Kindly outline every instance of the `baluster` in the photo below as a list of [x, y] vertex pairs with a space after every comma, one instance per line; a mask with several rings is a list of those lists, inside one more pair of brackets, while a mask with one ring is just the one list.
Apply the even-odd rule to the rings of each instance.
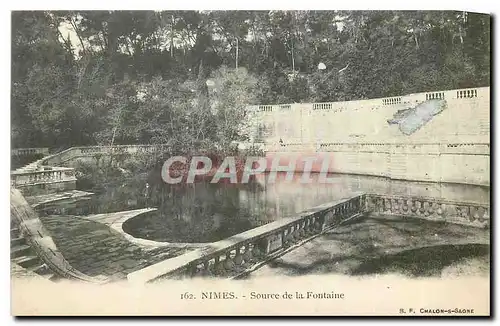
[[205, 260], [202, 264], [202, 266], [200, 276], [207, 277], [205, 276], [210, 276], [211, 274], [210, 268], [210, 264], [209, 260]]
[[307, 237], [306, 226], [306, 220], [304, 220], [302, 224], [301, 232], [301, 236], [302, 238], [306, 238]]
[[418, 205], [419, 203], [418, 208], [417, 214], [421, 214], [423, 215], [425, 211], [425, 206], [424, 208], [425, 201], [421, 201], [421, 203], [419, 200]]
[[306, 232], [306, 228], [305, 230], [306, 225], [306, 221], [305, 220], [301, 220], [303, 221], [300, 221], [298, 232], [299, 232], [299, 239], [303, 239], [307, 237]]
[[299, 230], [300, 226], [299, 224], [295, 224], [294, 227], [294, 232], [293, 237], [294, 235], [294, 241], [297, 242], [300, 238], [300, 234]]
[[218, 276], [222, 276], [226, 274], [226, 272], [224, 266], [223, 261], [220, 260], [220, 256], [216, 256], [218, 257], [215, 257], [214, 271], [214, 274]]
[[284, 240], [283, 239], [284, 246], [285, 244], [288, 248], [290, 246], [292, 241], [291, 228], [289, 227], [287, 228], [286, 228]]
[[322, 225], [320, 219], [319, 221], [319, 217], [315, 216], [315, 220], [314, 225], [315, 233], [318, 233], [322, 231]]
[[257, 258], [255, 259], [259, 259], [263, 256], [263, 252], [259, 246], [259, 243], [255, 243], [253, 244], [252, 253], [253, 257]]
[[487, 222], [489, 222], [490, 214], [489, 209], [487, 208], [485, 208], [483, 216], [483, 219]]
[[472, 218], [474, 220], [479, 220], [480, 216], [483, 216], [481, 215], [480, 214], [481, 207], [474, 207], [474, 214], [470, 214], [473, 215]]
[[306, 236], [311, 236], [313, 233], [312, 227], [312, 223], [310, 218], [307, 218], [305, 221], [305, 230]]
[[295, 241], [296, 232], [295, 231], [295, 226], [293, 225], [291, 225], [290, 228], [289, 238], [290, 244], [293, 244]]
[[246, 265], [246, 267], [249, 267], [253, 261], [253, 256], [252, 251], [250, 247], [250, 243], [246, 243], [244, 247], [245, 250], [243, 256], [244, 261], [244, 265]]
[[195, 276], [197, 272], [197, 268], [196, 264], [189, 264], [185, 269], [186, 275], [190, 276], [188, 277], [193, 277]]
[[236, 253], [234, 259], [233, 257], [233, 261], [235, 265], [236, 269], [242, 268], [241, 267], [243, 263], [243, 257], [241, 253], [241, 248], [243, 247], [239, 247], [237, 248], [236, 249]]
[[443, 214], [445, 209], [445, 205], [443, 204], [439, 205], [438, 206], [437, 212], [436, 210], [437, 215], [441, 215]]
[[296, 240], [301, 240], [303, 238], [302, 227], [302, 222], [300, 221], [297, 225], [296, 236]]
[[411, 210], [414, 214], [417, 210], [417, 205], [418, 201], [412, 201], [412, 205]]
[[235, 263], [234, 263], [232, 258], [231, 257], [231, 251], [230, 251], [226, 253], [226, 258], [224, 261], [224, 268], [227, 272], [231, 272], [235, 270]]
[[430, 202], [428, 207], [428, 211], [429, 215], [433, 215], [434, 211], [434, 206], [437, 204]]

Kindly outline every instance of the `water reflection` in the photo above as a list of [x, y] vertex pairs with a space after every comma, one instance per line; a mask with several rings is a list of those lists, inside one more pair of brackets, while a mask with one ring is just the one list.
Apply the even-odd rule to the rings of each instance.
[[206, 182], [187, 185], [169, 185], [161, 182], [161, 178], [155, 179], [145, 177], [126, 180], [118, 184], [103, 186], [91, 200], [79, 208], [79, 213], [90, 214], [102, 213], [148, 207], [157, 207], [158, 211], [129, 220], [123, 226], [125, 231], [137, 237], [159, 241], [182, 242], [207, 242], [216, 241], [327, 202], [347, 197], [359, 191], [382, 194], [434, 197], [462, 201], [489, 202], [489, 187], [454, 184], [412, 182], [365, 176], [338, 174], [332, 174], [327, 177], [333, 181], [329, 183], [321, 183], [319, 174], [311, 174], [311, 183], [305, 184], [300, 182], [302, 175], [297, 175], [292, 181], [285, 181], [285, 173], [279, 175], [275, 183], [269, 183], [269, 174], [262, 174], [249, 184], [213, 184]]

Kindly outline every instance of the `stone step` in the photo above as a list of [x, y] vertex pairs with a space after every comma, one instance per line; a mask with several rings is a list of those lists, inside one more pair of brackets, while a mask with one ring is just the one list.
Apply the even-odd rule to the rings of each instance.
[[26, 239], [24, 237], [20, 236], [21, 237], [15, 237], [11, 238], [11, 247], [12, 247], [20, 245], [26, 244]]
[[22, 244], [12, 247], [11, 248], [11, 258], [15, 258], [19, 257], [24, 256], [30, 253], [31, 249], [32, 248], [28, 245], [26, 244]]
[[27, 256], [22, 256], [11, 259], [13, 260], [11, 261], [25, 268], [33, 267], [39, 265], [41, 265], [41, 262], [38, 256], [34, 255], [25, 255]]
[[11, 227], [11, 238], [16, 238], [20, 237], [20, 231], [18, 227]]
[[40, 264], [42, 265], [37, 265], [26, 269], [49, 280], [54, 282], [59, 280], [62, 278], [55, 274], [54, 274], [52, 270], [44, 263]]
[[40, 275], [44, 276], [46, 275], [51, 276], [55, 275], [54, 274], [50, 268], [44, 263], [43, 264], [30, 267], [28, 270]]
[[64, 278], [62, 277], [61, 277], [55, 274], [48, 274], [43, 276], [46, 277], [51, 281], [56, 282]]

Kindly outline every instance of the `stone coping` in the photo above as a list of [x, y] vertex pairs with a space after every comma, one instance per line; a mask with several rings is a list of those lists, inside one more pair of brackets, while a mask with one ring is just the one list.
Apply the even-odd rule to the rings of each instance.
[[135, 237], [123, 230], [123, 224], [128, 220], [145, 214], [150, 212], [157, 211], [157, 208], [144, 208], [133, 210], [98, 214], [83, 216], [76, 216], [76, 217], [104, 224], [121, 234], [125, 239], [132, 243], [149, 250], [163, 247], [174, 248], [196, 248], [205, 247], [211, 243], [192, 243], [164, 242], [144, 239]]

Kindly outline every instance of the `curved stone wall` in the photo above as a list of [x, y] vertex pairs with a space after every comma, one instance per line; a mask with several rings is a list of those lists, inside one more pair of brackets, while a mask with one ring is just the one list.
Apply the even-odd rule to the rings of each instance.
[[[383, 176], [394, 179], [472, 184], [489, 186], [490, 136], [490, 88], [480, 88], [415, 94], [392, 98], [344, 102], [257, 106], [249, 108], [255, 139], [264, 141], [270, 159], [282, 153], [304, 156], [317, 155], [328, 156], [331, 163], [329, 172]], [[430, 101], [444, 103], [444, 109], [432, 113], [419, 128], [409, 134], [404, 133], [395, 121], [410, 110], [416, 110], [415, 106], [426, 106]], [[422, 112], [412, 112], [418, 119]]]

